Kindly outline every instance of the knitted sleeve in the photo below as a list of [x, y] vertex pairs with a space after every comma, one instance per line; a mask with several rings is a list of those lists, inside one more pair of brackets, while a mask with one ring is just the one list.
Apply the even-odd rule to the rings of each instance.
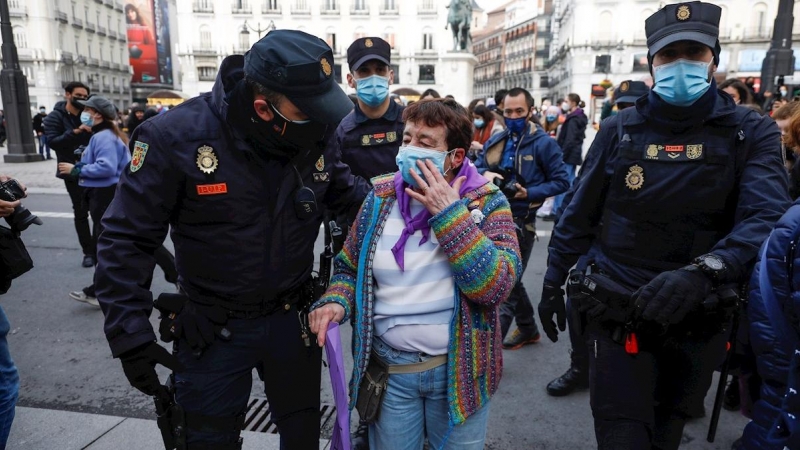
[[455, 202], [430, 220], [431, 226], [450, 262], [455, 282], [461, 293], [474, 303], [485, 305], [497, 305], [506, 300], [522, 271], [520, 252], [514, 224], [508, 201], [499, 190], [481, 198], [481, 208], [471, 213], [464, 201]]

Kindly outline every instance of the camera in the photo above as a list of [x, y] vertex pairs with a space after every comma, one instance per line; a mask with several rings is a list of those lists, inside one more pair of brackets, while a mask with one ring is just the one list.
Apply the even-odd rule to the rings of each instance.
[[504, 179], [494, 178], [493, 182], [501, 191], [506, 197], [510, 199], [514, 197], [518, 191], [515, 185], [515, 181], [506, 176]]
[[[13, 213], [5, 218], [11, 229], [17, 232], [21, 232], [25, 230], [32, 224], [42, 225], [42, 220], [37, 216], [32, 213], [22, 205], [20, 205], [15, 208]], [[11, 202], [21, 199], [25, 196], [25, 192], [15, 179], [11, 179], [0, 184], [0, 200]]]

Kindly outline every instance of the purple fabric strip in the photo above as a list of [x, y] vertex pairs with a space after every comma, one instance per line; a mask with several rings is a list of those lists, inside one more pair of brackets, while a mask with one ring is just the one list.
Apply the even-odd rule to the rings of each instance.
[[[408, 238], [418, 230], [422, 231], [422, 237], [419, 246], [428, 241], [430, 232], [429, 220], [432, 216], [428, 210], [424, 209], [411, 218], [410, 207], [411, 197], [404, 191], [408, 185], [403, 181], [402, 174], [398, 171], [394, 178], [394, 183], [399, 209], [406, 226], [397, 242], [391, 250], [400, 269], [404, 272], [404, 249]], [[459, 190], [459, 194], [462, 198], [465, 193], [480, 187], [489, 182], [479, 174], [471, 160], [466, 159], [451, 183], [451, 186], [461, 176], [467, 177]]]
[[328, 361], [333, 393], [336, 409], [337, 419], [333, 431], [331, 442], [331, 450], [351, 450], [350, 437], [350, 412], [348, 406], [348, 396], [345, 377], [342, 348], [339, 328], [337, 323], [331, 322], [328, 327], [325, 344], [326, 356]]

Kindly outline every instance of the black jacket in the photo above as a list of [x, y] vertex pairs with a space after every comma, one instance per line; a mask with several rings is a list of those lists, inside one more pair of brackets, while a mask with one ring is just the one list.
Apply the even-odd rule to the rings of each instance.
[[66, 109], [66, 101], [61, 101], [56, 104], [53, 110], [44, 119], [43, 123], [47, 140], [48, 146], [56, 152], [58, 162], [66, 162], [73, 163], [77, 160], [73, 151], [81, 145], [88, 145], [89, 141], [91, 137], [91, 133], [87, 132], [76, 134], [72, 131], [81, 125], [79, 116], [72, 115]]
[[582, 164], [582, 148], [585, 137], [585, 130], [588, 123], [588, 119], [581, 109], [577, 109], [568, 115], [561, 127], [561, 130], [556, 141], [562, 150], [564, 163], [577, 166]]
[[33, 129], [36, 133], [44, 133], [43, 119], [47, 116], [39, 113], [33, 117], [32, 123]]

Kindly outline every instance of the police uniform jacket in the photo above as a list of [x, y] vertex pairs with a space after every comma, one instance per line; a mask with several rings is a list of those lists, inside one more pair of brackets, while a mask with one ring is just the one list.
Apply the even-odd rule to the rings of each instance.
[[404, 124], [402, 117], [404, 107], [390, 100], [388, 109], [382, 117], [375, 119], [367, 118], [357, 104], [351, 113], [344, 117], [336, 130], [335, 138], [329, 142], [340, 151], [342, 162], [349, 165], [354, 175], [362, 177], [367, 180], [385, 174], [397, 172], [396, 157], [403, 138]]
[[787, 179], [780, 151], [780, 133], [774, 122], [744, 107], [740, 107], [712, 81], [712, 87], [688, 110], [667, 105], [653, 92], [637, 100], [635, 106], [607, 119], [596, 136], [572, 191], [573, 196], [554, 231], [550, 244], [546, 282], [561, 285], [577, 259], [591, 250], [598, 267], [632, 289], [642, 286], [662, 271], [680, 268], [701, 254], [712, 253], [722, 258], [728, 267], [725, 282], [740, 280], [747, 275], [760, 245], [788, 206]]
[[[569, 179], [563, 160], [561, 149], [551, 137], [533, 123], [529, 123], [529, 130], [522, 136], [516, 151], [514, 164], [517, 181], [527, 189], [527, 198], [522, 200], [509, 199], [514, 219], [524, 219], [528, 222], [533, 222], [535, 218], [535, 210], [549, 197], [564, 193], [569, 187]], [[510, 137], [510, 133], [507, 129], [491, 137], [484, 145], [484, 150], [475, 162], [478, 171], [482, 174], [488, 170], [496, 172], [501, 159], [507, 141]]]
[[[303, 217], [295, 211], [294, 196], [300, 181], [314, 192], [316, 199], [335, 211], [358, 207], [370, 188], [366, 182], [354, 179], [349, 170], [331, 150], [316, 149], [301, 152], [294, 160], [297, 173], [289, 163], [253, 149], [227, 120], [229, 116], [227, 94], [244, 75], [242, 55], [235, 55], [224, 59], [212, 92], [203, 94], [141, 124], [131, 139], [132, 163], [122, 177], [115, 198], [103, 219], [105, 230], [98, 242], [97, 295], [105, 313], [105, 331], [114, 356], [156, 339], [148, 319], [152, 308], [152, 296], [149, 287], [155, 263], [153, 253], [162, 243], [170, 226], [180, 287], [195, 302], [222, 306], [230, 310], [252, 310], [253, 305], [268, 304], [302, 285], [310, 276], [314, 261], [313, 247], [320, 230], [321, 206], [311, 216]], [[335, 130], [331, 126], [325, 136], [329, 140]]]

